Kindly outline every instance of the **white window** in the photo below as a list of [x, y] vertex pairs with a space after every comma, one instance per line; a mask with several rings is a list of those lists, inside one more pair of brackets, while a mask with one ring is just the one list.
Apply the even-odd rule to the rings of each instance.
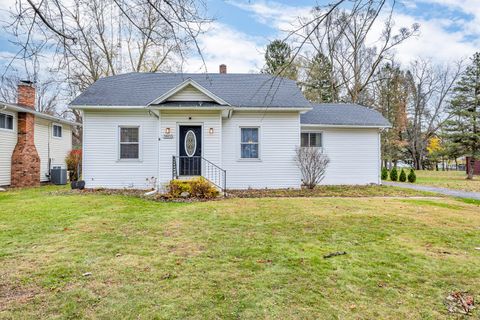
[[62, 136], [62, 126], [60, 125], [56, 125], [54, 124], [52, 129], [53, 131], [53, 137], [61, 138]]
[[140, 138], [139, 127], [120, 127], [120, 142], [119, 140], [120, 147], [119, 158], [129, 160], [136, 159], [140, 159]]
[[259, 159], [259, 128], [253, 128], [241, 128], [241, 159]]
[[8, 114], [0, 113], [0, 129], [14, 130], [13, 129], [13, 116]]
[[318, 132], [302, 132], [301, 135], [301, 147], [316, 147], [321, 148], [322, 146], [322, 133]]

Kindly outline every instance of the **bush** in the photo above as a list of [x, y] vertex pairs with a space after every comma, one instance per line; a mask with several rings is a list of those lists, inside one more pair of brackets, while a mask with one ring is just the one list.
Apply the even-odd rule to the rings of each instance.
[[67, 163], [67, 168], [70, 172], [70, 181], [78, 181], [80, 178], [80, 169], [82, 162], [82, 150], [80, 149], [74, 149], [76, 150], [71, 150], [67, 155], [65, 159], [66, 165]]
[[302, 185], [312, 190], [318, 183], [322, 181], [325, 175], [327, 167], [330, 161], [327, 155], [324, 154], [319, 148], [309, 147], [297, 147], [296, 150], [295, 161], [301, 172], [302, 178]]
[[191, 196], [191, 187], [190, 180], [177, 180], [175, 179], [170, 181], [168, 187], [167, 187], [169, 195], [174, 198], [176, 198], [180, 197], [183, 192], [188, 192]]
[[181, 197], [181, 194], [185, 192], [188, 193], [188, 197], [193, 197], [203, 199], [211, 199], [217, 197], [219, 194], [219, 192], [209, 181], [202, 177], [188, 180], [171, 180], [167, 188], [169, 196], [173, 198], [177, 198]]
[[385, 167], [383, 167], [381, 171], [381, 179], [383, 180], [387, 180], [388, 178], [388, 169]]
[[416, 182], [416, 175], [413, 168], [411, 169], [410, 170], [410, 171], [408, 175], [408, 180], [411, 184], [412, 183]]
[[398, 179], [398, 172], [396, 167], [393, 167], [390, 172], [390, 177], [391, 181], [397, 181]]
[[191, 187], [191, 193], [193, 197], [205, 199], [211, 199], [216, 197], [220, 194], [219, 193], [218, 189], [214, 187], [211, 183], [204, 178], [202, 177], [198, 177], [200, 178], [192, 179], [190, 183]]
[[402, 167], [399, 177], [399, 181], [402, 182], [406, 182], [407, 178], [407, 176], [403, 168]]

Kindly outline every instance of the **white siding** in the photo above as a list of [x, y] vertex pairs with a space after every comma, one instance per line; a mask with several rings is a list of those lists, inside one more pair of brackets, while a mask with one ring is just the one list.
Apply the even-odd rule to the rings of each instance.
[[[223, 119], [223, 139], [222, 165], [227, 171], [227, 188], [234, 189], [257, 188], [300, 188], [301, 179], [299, 171], [294, 161], [295, 149], [299, 144], [300, 138], [299, 113], [274, 113], [266, 112], [250, 113], [234, 112], [230, 119]], [[249, 126], [259, 127], [260, 159], [254, 160], [240, 159], [240, 127]]]
[[51, 167], [59, 166], [66, 169], [65, 157], [72, 148], [72, 131], [70, 126], [68, 125], [56, 123], [54, 124], [62, 126], [62, 137], [53, 137], [52, 126], [54, 122], [43, 119], [36, 118], [35, 122], [34, 139], [37, 152], [40, 158], [40, 179], [42, 182], [49, 181], [49, 157], [51, 161], [50, 166]]
[[[181, 125], [202, 125], [202, 157], [221, 167], [222, 159], [222, 120], [220, 111], [162, 111], [160, 115], [161, 129], [160, 151], [159, 155], [160, 159], [160, 177], [159, 181], [161, 185], [168, 183], [172, 178], [172, 155], [178, 155], [179, 138], [178, 140], [178, 127]], [[173, 139], [164, 139], [163, 134], [167, 128], [170, 128]], [[209, 128], [213, 128], [213, 134], [209, 133]]]
[[1, 111], [2, 113], [9, 114], [14, 116], [14, 131], [10, 130], [0, 129], [0, 186], [10, 185], [11, 171], [11, 157], [17, 141], [17, 113], [8, 111]]
[[[380, 169], [380, 142], [378, 129], [372, 129], [322, 128], [316, 128], [315, 130], [321, 130], [323, 133], [323, 143], [324, 151], [328, 156], [330, 160], [325, 177], [321, 184], [330, 185], [363, 185], [373, 183], [380, 183], [379, 175]], [[304, 127], [301, 131], [305, 132], [312, 130]]]
[[[146, 180], [152, 177], [158, 178], [157, 162], [158, 142], [158, 119], [145, 110], [139, 111], [105, 111], [101, 112], [85, 111], [83, 121], [83, 171], [86, 187], [91, 188], [103, 187], [108, 188], [125, 188], [148, 189], [153, 186]], [[131, 125], [140, 126], [140, 141], [141, 159], [133, 161], [118, 160], [118, 128], [123, 125]]]
[[191, 85], [187, 85], [187, 86], [178, 92], [167, 99], [167, 101], [213, 101], [213, 99], [212, 99]]

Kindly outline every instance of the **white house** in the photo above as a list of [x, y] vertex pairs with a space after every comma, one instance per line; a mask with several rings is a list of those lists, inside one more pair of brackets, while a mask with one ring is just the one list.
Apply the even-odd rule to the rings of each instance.
[[50, 180], [50, 169], [57, 167], [65, 168], [65, 157], [72, 148], [72, 126], [79, 125], [62, 118], [35, 111], [35, 86], [29, 82], [21, 82], [18, 86], [18, 103], [12, 103], [0, 102], [0, 186], [11, 186], [16, 187], [35, 186]]
[[257, 188], [300, 188], [301, 174], [294, 161], [295, 150], [299, 145], [321, 147], [331, 160], [323, 184], [361, 184], [380, 183], [380, 131], [390, 125], [377, 111], [356, 105], [312, 105], [306, 100], [294, 81], [262, 74], [226, 74], [226, 66], [222, 65], [218, 74], [130, 73], [100, 79], [74, 100], [70, 107], [83, 110], [83, 173], [87, 188], [132, 188], [145, 189], [163, 186], [174, 177], [204, 176], [221, 188], [234, 189]]

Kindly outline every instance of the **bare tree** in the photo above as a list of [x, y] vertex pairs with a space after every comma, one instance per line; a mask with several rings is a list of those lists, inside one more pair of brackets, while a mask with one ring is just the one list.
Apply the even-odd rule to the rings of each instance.
[[[367, 101], [369, 85], [374, 81], [374, 76], [384, 62], [392, 59], [394, 48], [406, 40], [418, 34], [419, 24], [413, 24], [410, 28], [404, 27], [394, 30], [393, 11], [395, 7], [395, 1], [389, 8], [386, 1], [364, 0], [366, 1], [354, 1], [354, 5], [350, 10], [337, 8], [325, 19], [323, 23], [311, 32], [307, 32], [308, 36], [308, 43], [315, 51], [326, 55], [333, 66], [338, 85], [345, 95], [344, 100], [356, 103], [361, 103]], [[376, 24], [383, 26], [379, 38], [372, 39], [374, 33], [373, 28]], [[325, 11], [316, 7], [312, 14], [322, 16]]]
[[[7, 29], [14, 37], [16, 43], [20, 49], [15, 58], [25, 60], [42, 54], [50, 56], [55, 65], [49, 70], [68, 85], [68, 96], [73, 97], [102, 77], [114, 75], [125, 72], [151, 72], [180, 68], [186, 54], [192, 46], [201, 54], [197, 41], [198, 35], [204, 32], [204, 25], [210, 21], [205, 16], [203, 0], [91, 0], [87, 1], [79, 0], [66, 1], [50, 0], [17, 0], [15, 9], [11, 14], [14, 19]], [[77, 122], [81, 122], [81, 114], [76, 110], [71, 115]], [[81, 136], [81, 131], [74, 133], [78, 140]]]
[[460, 62], [452, 66], [445, 67], [435, 66], [428, 60], [418, 59], [411, 64], [409, 75], [410, 79], [412, 96], [407, 110], [408, 116], [408, 123], [406, 132], [408, 142], [407, 149], [413, 160], [415, 169], [423, 169], [426, 155], [426, 150], [429, 139], [433, 137], [449, 117], [445, 110], [454, 85], [458, 79], [462, 71], [462, 66]]
[[322, 152], [321, 149], [313, 147], [296, 147], [296, 153], [295, 160], [301, 172], [303, 185], [310, 189], [312, 189], [322, 181], [325, 175], [328, 164], [330, 160], [327, 155]]

